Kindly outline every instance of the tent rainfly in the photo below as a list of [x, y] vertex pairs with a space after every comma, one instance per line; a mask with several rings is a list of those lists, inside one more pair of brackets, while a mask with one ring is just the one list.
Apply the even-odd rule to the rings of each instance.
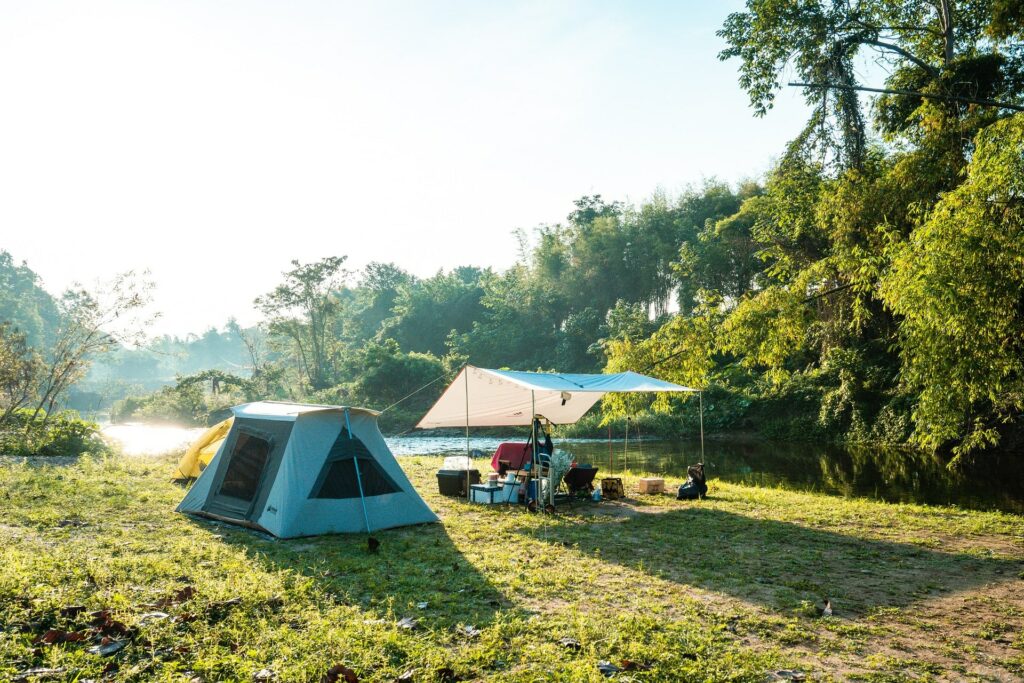
[[535, 415], [542, 416], [554, 424], [569, 424], [577, 422], [605, 393], [670, 392], [694, 392], [698, 390], [628, 371], [614, 374], [559, 374], [485, 369], [467, 365], [418, 424], [416, 428], [507, 426], [530, 426]]
[[331, 533], [359, 532], [438, 521], [414, 489], [385, 443], [377, 424], [377, 412], [360, 408], [298, 404], [264, 401], [233, 407], [233, 422], [219, 450], [179, 504], [177, 511], [247, 526], [283, 538]]
[[206, 430], [186, 451], [180, 460], [174, 479], [176, 480], [197, 478], [208, 465], [219, 450], [222, 443], [229, 433], [233, 422], [233, 418], [228, 418]]

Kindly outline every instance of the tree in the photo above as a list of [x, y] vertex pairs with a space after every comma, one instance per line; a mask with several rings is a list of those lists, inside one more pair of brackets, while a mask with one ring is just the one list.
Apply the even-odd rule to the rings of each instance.
[[675, 284], [680, 310], [689, 314], [698, 304], [697, 297], [700, 290], [712, 290], [734, 299], [738, 298], [751, 288], [756, 275], [764, 266], [756, 254], [760, 247], [753, 240], [754, 228], [761, 216], [760, 204], [752, 199], [763, 192], [758, 184], [746, 183], [735, 192], [725, 183], [710, 179], [699, 189], [690, 189], [680, 198], [677, 210], [679, 229], [674, 244], [677, 251], [670, 265], [672, 279]]
[[337, 310], [336, 294], [349, 274], [342, 266], [347, 257], [326, 257], [314, 263], [303, 264], [296, 260], [291, 261], [293, 268], [283, 273], [284, 281], [271, 292], [256, 299], [255, 304], [268, 318], [270, 334], [289, 341], [296, 355], [304, 378], [313, 391], [330, 387], [335, 378], [335, 343], [331, 334], [333, 318]]
[[914, 414], [916, 428], [913, 438], [920, 445], [935, 448], [952, 443], [957, 455], [998, 443], [1000, 427], [1019, 417], [1024, 407], [1024, 114], [993, 125], [978, 136], [965, 183], [943, 197], [908, 241], [897, 245], [891, 270], [884, 279], [882, 292], [886, 302], [902, 318], [899, 329], [904, 380], [920, 394]]
[[0, 322], [0, 412], [0, 428], [4, 427], [12, 415], [18, 410], [28, 405], [35, 393], [38, 378], [42, 365], [42, 360], [37, 352], [28, 345], [25, 334], [15, 331], [7, 322]]
[[408, 411], [425, 410], [439, 396], [444, 384], [436, 383], [431, 391], [419, 392], [416, 391], [445, 373], [445, 367], [435, 355], [412, 352], [402, 352], [392, 339], [381, 343], [369, 343], [359, 351], [359, 362], [362, 369], [352, 387], [353, 397], [364, 403], [384, 409], [402, 400], [402, 409]]
[[[717, 299], [711, 296], [694, 315], [676, 315], [663, 324], [649, 337], [638, 340], [629, 336], [610, 339], [606, 344], [607, 363], [605, 368], [606, 372], [620, 372], [630, 370], [654, 375], [660, 378], [696, 388], [703, 388], [707, 386], [715, 367], [713, 356], [717, 349], [716, 330], [721, 318]], [[635, 414], [648, 407], [667, 413], [674, 403], [669, 393], [656, 394], [654, 398], [643, 394], [611, 394], [604, 397], [602, 405], [608, 417]]]
[[353, 330], [351, 336], [354, 341], [361, 342], [373, 338], [385, 322], [394, 315], [394, 309], [403, 290], [416, 285], [416, 278], [393, 263], [372, 262], [364, 269], [361, 281], [355, 293], [355, 303], [351, 326]]
[[45, 291], [39, 278], [24, 262], [20, 265], [16, 265], [10, 253], [0, 250], [0, 321], [4, 321], [24, 334], [26, 343], [38, 349], [52, 342], [54, 333], [59, 323], [59, 314], [57, 303], [50, 294]]
[[448, 350], [447, 344], [449, 337], [453, 332], [457, 334], [470, 330], [474, 322], [483, 317], [484, 280], [489, 276], [489, 272], [475, 267], [461, 267], [448, 272], [439, 272], [432, 277], [407, 283], [399, 289], [393, 305], [394, 315], [387, 322], [381, 333], [382, 338], [395, 340], [403, 350], [443, 356]]
[[784, 72], [792, 68], [803, 85], [804, 97], [815, 111], [795, 146], [813, 146], [829, 154], [838, 169], [861, 166], [867, 150], [867, 129], [857, 93], [863, 86], [857, 72], [857, 60], [870, 53], [889, 73], [883, 88], [911, 93], [886, 95], [877, 101], [876, 122], [889, 135], [918, 134], [929, 128], [960, 153], [964, 153], [963, 123], [974, 118], [977, 130], [1007, 109], [998, 106], [970, 109], [962, 98], [999, 101], [1019, 106], [1022, 95], [1019, 78], [1024, 62], [1021, 52], [1007, 49], [1024, 25], [1024, 18], [1010, 0], [981, 0], [964, 4], [948, 0], [868, 0], [852, 3], [845, 0], [748, 0], [746, 11], [730, 14], [719, 33], [730, 45], [718, 55], [721, 59], [740, 58], [740, 85], [747, 91], [756, 115], [764, 115], [772, 106]]
[[37, 386], [34, 411], [25, 428], [30, 429], [41, 414], [44, 424], [67, 389], [85, 376], [97, 356], [107, 353], [124, 344], [137, 345], [142, 341], [147, 320], [140, 316], [150, 301], [151, 281], [130, 271], [117, 276], [93, 293], [79, 286], [66, 291], [58, 302], [60, 322], [51, 348], [47, 350]]

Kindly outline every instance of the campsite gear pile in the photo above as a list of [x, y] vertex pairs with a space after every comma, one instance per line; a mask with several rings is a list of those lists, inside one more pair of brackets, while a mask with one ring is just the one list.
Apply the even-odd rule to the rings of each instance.
[[[470, 427], [530, 426], [531, 434], [525, 450], [521, 444], [511, 444], [495, 452], [491, 466], [502, 475], [512, 470], [524, 475], [521, 499], [535, 506], [542, 499], [547, 506], [554, 505], [560, 467], [553, 467], [551, 457], [554, 451], [549, 434], [542, 426], [541, 419], [549, 426], [575, 423], [607, 393], [692, 392], [697, 390], [631, 372], [608, 374], [564, 374], [525, 372], [489, 369], [466, 365], [416, 426], [420, 429], [465, 427], [468, 452]], [[488, 502], [495, 497], [488, 492], [485, 497]]]
[[180, 512], [250, 527], [282, 538], [342, 532], [367, 532], [400, 526], [431, 522], [438, 519], [416, 492], [386, 444], [377, 425], [377, 412], [361, 408], [264, 401], [233, 407], [233, 422], [218, 450], [176, 509]]

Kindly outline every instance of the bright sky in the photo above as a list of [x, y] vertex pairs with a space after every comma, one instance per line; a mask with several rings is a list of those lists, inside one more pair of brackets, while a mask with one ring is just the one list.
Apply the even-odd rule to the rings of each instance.
[[756, 120], [736, 82], [736, 64], [715, 59], [723, 44], [713, 33], [741, 2], [567, 1], [504, 2], [183, 0], [59, 2], [0, 3], [0, 246], [41, 274], [50, 292], [129, 269], [150, 269], [157, 284], [155, 305], [164, 315], [152, 331], [184, 335], [238, 317], [244, 324], [257, 320], [251, 300], [273, 287], [290, 260], [347, 254], [354, 269], [374, 260], [391, 261], [420, 276], [464, 264], [506, 268], [517, 256], [512, 230], [562, 221], [582, 193], [638, 202], [659, 187], [673, 193], [713, 175], [729, 181], [761, 175], [807, 119], [797, 91], [782, 92], [775, 112]]

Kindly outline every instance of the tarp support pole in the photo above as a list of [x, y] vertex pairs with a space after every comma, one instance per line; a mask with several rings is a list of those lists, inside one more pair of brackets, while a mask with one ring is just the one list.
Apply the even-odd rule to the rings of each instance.
[[[552, 507], [554, 507], [555, 498], [555, 494], [553, 478], [553, 471], [551, 466], [554, 460], [554, 451], [548, 455], [550, 456], [548, 473], [549, 473], [548, 481], [549, 491], [549, 501]], [[552, 431], [551, 426], [551, 421], [545, 418], [547, 423], [547, 431], [548, 435]]]
[[[468, 365], [463, 367], [465, 394], [466, 426], [466, 448], [467, 457], [471, 457], [470, 449], [469, 414], [469, 398], [468, 394], [469, 390], [468, 377]], [[466, 492], [467, 502], [471, 502], [471, 496], [469, 470], [468, 467], [465, 472]]]
[[699, 408], [700, 430], [701, 456], [701, 462], [704, 463], [704, 440], [703, 417], [703, 400], [702, 396], [703, 392], [699, 390], [698, 394], [699, 398]]
[[625, 428], [624, 444], [623, 459], [623, 464], [624, 472], [628, 467], [628, 442], [630, 422], [630, 418], [627, 414]]
[[[532, 463], [531, 474], [536, 478], [535, 489], [535, 501], [540, 501], [540, 478], [538, 474], [537, 439], [536, 424], [537, 426], [535, 400], [535, 391], [531, 389], [531, 410], [532, 450]], [[529, 493], [529, 477], [527, 483], [527, 498]]]
[[[366, 527], [367, 533], [371, 532], [362, 484], [360, 471], [358, 463], [358, 453], [353, 453], [354, 470], [356, 474], [363, 514]], [[354, 437], [350, 422], [349, 409], [346, 407], [344, 411], [346, 428], [348, 433], [350, 444]]]

